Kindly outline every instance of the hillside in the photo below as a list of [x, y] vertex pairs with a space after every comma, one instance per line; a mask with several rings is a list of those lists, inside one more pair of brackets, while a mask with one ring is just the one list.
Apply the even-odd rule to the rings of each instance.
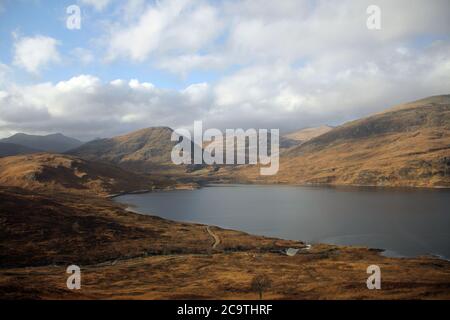
[[[383, 257], [378, 250], [363, 248], [315, 244], [308, 250], [302, 242], [258, 236], [211, 226], [171, 221], [153, 216], [136, 214], [125, 210], [122, 205], [95, 196], [46, 192], [38, 193], [21, 189], [0, 187], [0, 298], [5, 299], [257, 299], [258, 294], [251, 289], [252, 278], [258, 274], [264, 274], [272, 280], [272, 285], [263, 295], [267, 299], [448, 299], [450, 282], [449, 262], [431, 257], [403, 259]], [[383, 290], [367, 290], [365, 285], [367, 277], [366, 269], [369, 264], [377, 264], [383, 271]], [[82, 267], [82, 290], [66, 290], [66, 267], [73, 263]], [[296, 256], [288, 257], [282, 253], [287, 248], [300, 248]], [[214, 247], [215, 240], [208, 230], [220, 240], [220, 244]]]
[[89, 142], [73, 150], [69, 151], [70, 154], [78, 156], [84, 159], [109, 162], [134, 171], [149, 172], [153, 172], [158, 169], [175, 167], [171, 161], [171, 153], [173, 146], [177, 143], [171, 141], [171, 135], [173, 130], [167, 127], [153, 127], [140, 130], [124, 135], [106, 139], [100, 139]]
[[11, 143], [6, 143], [0, 142], [0, 157], [4, 157], [16, 155], [29, 154], [39, 152], [39, 150], [34, 149], [20, 145], [15, 144]]
[[59, 133], [42, 136], [38, 135], [30, 135], [22, 133], [18, 133], [8, 138], [1, 139], [0, 142], [7, 143], [12, 143], [37, 150], [49, 152], [61, 153], [77, 147], [83, 144], [82, 142], [76, 139], [65, 136]]
[[[104, 197], [117, 192], [159, 188], [172, 182], [157, 182], [151, 177], [129, 172], [108, 162], [129, 165], [141, 162], [144, 168], [162, 167], [172, 147], [165, 142], [170, 140], [169, 128], [153, 128], [138, 131], [124, 136], [92, 142], [80, 148], [88, 155], [103, 162], [82, 159], [78, 156], [43, 153], [0, 158], [0, 299], [254, 299], [259, 296], [250, 288], [254, 275], [263, 274], [272, 279], [272, 285], [263, 296], [269, 299], [449, 299], [450, 262], [433, 257], [391, 258], [380, 255], [380, 250], [361, 247], [338, 246], [314, 243], [309, 249], [301, 242], [260, 236], [194, 223], [183, 223], [131, 212], [122, 205]], [[353, 184], [352, 176], [363, 170], [397, 170], [413, 161], [431, 161], [431, 175], [407, 180], [390, 180], [394, 186], [411, 181], [439, 185], [448, 181], [448, 173], [436, 170], [435, 162], [448, 156], [449, 140], [449, 103], [431, 99], [413, 105], [405, 105], [377, 115], [343, 125], [298, 147], [294, 146], [282, 156], [280, 174], [264, 182]], [[225, 166], [216, 173], [253, 181], [260, 179], [258, 167], [252, 166]], [[66, 269], [71, 263], [83, 267], [82, 290], [66, 290]], [[366, 290], [367, 267], [376, 263], [383, 271], [383, 290]], [[287, 248], [299, 248], [298, 254], [289, 257], [284, 253]], [[330, 174], [331, 169], [335, 178], [327, 180]]]
[[358, 120], [350, 122], [336, 128], [282, 154], [280, 165], [280, 170], [276, 176], [268, 177], [260, 177], [257, 168], [244, 167], [235, 174], [249, 181], [262, 181], [279, 183], [310, 184], [390, 186], [445, 187], [450, 187], [450, 95], [442, 95], [424, 99], [394, 107], [383, 112]]
[[46, 190], [78, 192], [89, 192], [95, 194], [104, 195], [126, 191], [134, 191], [146, 189], [151, 189], [155, 184], [150, 178], [143, 176], [131, 173], [115, 166], [104, 163], [97, 163], [80, 159], [76, 157], [65, 155], [42, 153], [15, 156], [0, 158], [0, 185], [5, 186], [19, 187], [30, 190]]
[[303, 143], [308, 141], [316, 137], [328, 132], [334, 128], [332, 127], [327, 125], [323, 125], [323, 126], [302, 129], [297, 131], [286, 134], [282, 137], [289, 139], [297, 141]]
[[[402, 133], [406, 134], [423, 130], [450, 130], [450, 95], [427, 98], [410, 103], [399, 105], [380, 113], [361, 119], [347, 123], [309, 141], [308, 145], [314, 149], [320, 149], [339, 142], [348, 141], [358, 141], [369, 138], [374, 138], [386, 135]], [[303, 151], [298, 148], [292, 153]]]

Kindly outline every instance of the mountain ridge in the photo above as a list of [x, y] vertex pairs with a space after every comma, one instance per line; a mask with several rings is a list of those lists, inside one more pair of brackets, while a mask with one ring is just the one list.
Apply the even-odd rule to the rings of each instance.
[[233, 179], [238, 179], [242, 181], [268, 183], [378, 186], [401, 187], [450, 187], [450, 94], [426, 98], [396, 106], [364, 118], [348, 122], [287, 151], [281, 154], [279, 172], [275, 176], [261, 177], [258, 173], [258, 168], [247, 166], [240, 167], [238, 171], [228, 170], [222, 172], [222, 177], [229, 175]]
[[74, 148], [78, 147], [84, 143], [74, 138], [68, 137], [60, 133], [57, 133], [45, 135], [32, 135], [24, 133], [17, 133], [7, 138], [1, 139], [0, 142], [7, 143], [12, 143], [44, 152], [55, 152], [59, 153], [67, 151]]
[[35, 149], [31, 148], [17, 144], [11, 143], [0, 142], [0, 157], [4, 157], [17, 155], [28, 154], [36, 153], [42, 151]]
[[[345, 140], [362, 138], [389, 133], [411, 132], [415, 129], [426, 127], [445, 127], [446, 130], [450, 130], [450, 115], [448, 110], [450, 103], [450, 95], [442, 95], [440, 96], [434, 96], [395, 106], [381, 112], [359, 119], [348, 122], [306, 142], [303, 147], [310, 146], [326, 145], [328, 143], [338, 140]], [[297, 151], [302, 147], [297, 147]], [[290, 151], [295, 152], [295, 150]]]
[[173, 130], [168, 127], [149, 127], [126, 134], [110, 138], [100, 139], [88, 142], [77, 148], [68, 151], [67, 154], [78, 156], [87, 160], [104, 161], [112, 163], [119, 166], [141, 172], [150, 172], [162, 168], [169, 168], [173, 166], [170, 155], [173, 147], [177, 142], [172, 142], [171, 137]]

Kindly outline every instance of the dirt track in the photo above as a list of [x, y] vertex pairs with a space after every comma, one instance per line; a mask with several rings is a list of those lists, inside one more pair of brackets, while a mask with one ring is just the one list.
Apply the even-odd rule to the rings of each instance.
[[212, 244], [212, 249], [215, 249], [220, 243], [221, 242], [219, 236], [218, 237], [215, 233], [214, 234], [211, 230], [209, 226], [206, 226], [206, 229], [209, 234], [213, 237], [214, 241], [213, 246]]

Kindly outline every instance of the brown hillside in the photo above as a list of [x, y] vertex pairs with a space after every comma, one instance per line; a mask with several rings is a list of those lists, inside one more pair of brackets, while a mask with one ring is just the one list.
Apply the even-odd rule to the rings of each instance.
[[[432, 97], [394, 107], [383, 112], [361, 119], [347, 123], [309, 141], [307, 145], [313, 149], [319, 149], [329, 145], [344, 141], [355, 141], [362, 140], [366, 138], [380, 137], [382, 135], [401, 133], [409, 133], [424, 129], [429, 129], [450, 130], [450, 95]], [[297, 148], [290, 154], [298, 154], [305, 150], [302, 148]]]
[[353, 121], [336, 128], [282, 154], [279, 173], [274, 177], [260, 177], [258, 168], [246, 167], [239, 170], [239, 175], [249, 180], [283, 183], [308, 184], [395, 186], [450, 187], [450, 94], [428, 98], [402, 105], [360, 120]]
[[305, 142], [330, 131], [334, 128], [328, 125], [324, 125], [322, 126], [311, 128], [307, 128], [300, 130], [284, 135], [285, 138], [290, 139], [301, 142]]
[[[0, 264], [3, 268], [9, 266], [32, 266], [54, 264], [70, 264], [75, 261], [82, 264], [88, 264], [109, 261], [113, 259], [126, 259], [151, 255], [194, 253], [206, 253], [210, 246], [210, 236], [202, 225], [175, 222], [152, 216], [137, 214], [124, 210], [123, 206], [112, 201], [94, 196], [65, 193], [36, 192], [17, 188], [0, 187], [0, 218], [2, 222], [0, 237]], [[276, 249], [280, 245], [303, 246], [301, 243], [248, 235], [241, 232], [217, 229], [221, 235], [228, 235], [231, 240], [223, 241], [221, 246], [229, 250], [236, 250], [236, 246], [241, 245], [240, 250], [260, 248], [267, 250]], [[257, 245], [251, 243], [257, 240]]]
[[89, 142], [76, 149], [70, 151], [69, 153], [80, 157], [84, 159], [110, 162], [130, 170], [144, 172], [154, 172], [159, 169], [166, 169], [174, 167], [171, 161], [171, 153], [173, 146], [177, 143], [171, 141], [171, 135], [173, 130], [167, 127], [154, 127], [139, 130], [128, 134], [107, 139], [100, 139]]
[[[449, 262], [430, 257], [403, 259], [382, 257], [377, 250], [362, 248], [315, 244], [309, 250], [300, 242], [251, 235], [241, 232], [189, 223], [181, 223], [125, 211], [122, 206], [109, 200], [85, 195], [31, 192], [20, 189], [0, 187], [0, 298], [5, 299], [258, 299], [258, 294], [251, 289], [252, 278], [258, 274], [266, 274], [272, 281], [272, 287], [263, 294], [265, 299], [448, 299], [450, 282]], [[366, 290], [367, 275], [366, 269], [369, 264], [376, 264], [383, 270], [382, 290]], [[66, 267], [72, 264], [80, 266], [82, 273], [82, 290], [68, 290]], [[289, 247], [302, 249], [290, 258], [281, 252]], [[216, 238], [221, 241], [217, 246]]]
[[130, 191], [146, 189], [151, 189], [154, 184], [149, 178], [128, 172], [124, 170], [108, 164], [88, 161], [76, 157], [65, 155], [42, 153], [16, 156], [0, 158], [0, 185], [19, 187], [32, 190], [53, 190], [88, 191], [98, 194], [104, 195], [124, 191]]

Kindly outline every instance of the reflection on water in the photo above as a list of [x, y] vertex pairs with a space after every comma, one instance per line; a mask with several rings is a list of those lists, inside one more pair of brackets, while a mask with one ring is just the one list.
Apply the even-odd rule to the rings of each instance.
[[142, 213], [153, 214], [169, 219], [202, 223], [240, 230], [250, 233], [304, 241], [312, 243], [319, 242], [347, 245], [356, 245], [387, 249], [385, 254], [395, 256], [413, 256], [427, 254], [434, 254], [450, 258], [450, 190], [434, 190], [359, 188], [329, 188], [286, 186], [218, 185], [191, 191], [184, 190], [143, 194], [127, 195], [116, 198], [117, 201], [134, 205], [135, 210]]

